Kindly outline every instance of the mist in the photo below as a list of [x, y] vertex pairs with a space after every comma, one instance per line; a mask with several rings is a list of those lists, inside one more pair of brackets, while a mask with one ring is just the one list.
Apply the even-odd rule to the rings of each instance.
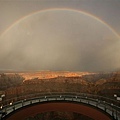
[[22, 20], [17, 23], [1, 36], [0, 41], [0, 70], [9, 70], [7, 69], [14, 70], [57, 70], [78, 71], [108, 71], [115, 70], [120, 68], [120, 62], [119, 64], [120, 58], [120, 40], [118, 36], [107, 26], [103, 23], [93, 17], [88, 16], [80, 13], [64, 10], [55, 10], [43, 12], [29, 16]]

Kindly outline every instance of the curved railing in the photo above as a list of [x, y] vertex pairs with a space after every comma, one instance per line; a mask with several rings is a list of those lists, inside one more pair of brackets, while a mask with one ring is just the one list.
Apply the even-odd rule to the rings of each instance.
[[82, 103], [93, 106], [97, 108], [102, 110], [108, 114], [115, 120], [120, 120], [120, 102], [118, 102], [114, 100], [104, 97], [90, 94], [78, 93], [60, 93], [56, 92], [58, 93], [43, 93], [31, 94], [14, 98], [7, 100], [2, 103], [4, 105], [1, 108], [1, 113], [0, 111], [1, 116], [1, 120], [6, 116], [12, 112], [13, 112], [18, 109], [24, 106], [31, 105], [31, 104], [43, 102], [48, 101], [70, 101], [75, 102]]

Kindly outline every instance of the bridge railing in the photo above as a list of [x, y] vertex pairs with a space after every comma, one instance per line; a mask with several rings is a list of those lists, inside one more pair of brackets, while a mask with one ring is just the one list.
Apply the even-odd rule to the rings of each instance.
[[17, 98], [12, 98], [5, 101], [3, 101], [2, 105], [1, 110], [5, 115], [3, 116], [2, 114], [2, 117], [9, 114], [15, 110], [16, 110], [24, 106], [30, 105], [34, 103], [37, 103], [47, 101], [58, 101], [56, 100], [65, 101], [71, 101], [75, 102], [82, 103], [89, 105], [91, 105], [97, 108], [102, 110], [107, 113], [111, 116], [116, 120], [120, 120], [120, 103], [117, 101], [104, 97], [90, 94], [78, 93], [59, 93], [53, 92], [55, 93], [41, 93], [31, 94], [23, 96], [21, 96]]

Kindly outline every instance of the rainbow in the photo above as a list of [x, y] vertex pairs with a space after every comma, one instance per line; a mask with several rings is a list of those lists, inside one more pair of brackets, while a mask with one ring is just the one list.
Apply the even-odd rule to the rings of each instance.
[[21, 18], [16, 21], [4, 31], [1, 35], [1, 37], [5, 35], [5, 33], [6, 33], [13, 27], [23, 20], [27, 19], [27, 18], [32, 16], [33, 15], [39, 14], [45, 12], [56, 10], [60, 10], [63, 11], [61, 10], [65, 11], [64, 10], [73, 12], [77, 12], [84, 15], [91, 17], [96, 20], [100, 22], [104, 25], [116, 35], [116, 38], [117, 36], [120, 40], [120, 37], [112, 27], [105, 22], [99, 18], [89, 13], [81, 11], [81, 10], [72, 9], [68, 8], [52, 8], [50, 9], [46, 9], [33, 12]]

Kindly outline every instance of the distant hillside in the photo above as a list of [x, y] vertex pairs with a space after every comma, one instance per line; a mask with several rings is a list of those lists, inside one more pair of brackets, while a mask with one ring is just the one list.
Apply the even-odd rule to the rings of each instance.
[[113, 95], [116, 94], [119, 96], [120, 96], [120, 72], [106, 73], [95, 73], [81, 72], [55, 71], [57, 72], [49, 71], [40, 71], [42, 72], [37, 72], [31, 73], [33, 72], [17, 73], [18, 74], [12, 73], [5, 73], [0, 74], [0, 90], [4, 92], [5, 92], [6, 96], [9, 98], [17, 96], [25, 95], [29, 94], [34, 93], [34, 94], [42, 92], [77, 92], [93, 94], [109, 97], [114, 98]]
[[24, 80], [35, 79], [33, 78], [46, 79], [60, 77], [79, 77], [85, 75], [93, 74], [95, 73], [83, 72], [76, 72], [62, 71], [54, 71], [56, 72], [52, 71], [43, 71], [39, 72], [35, 72], [31, 73], [32, 72], [21, 73], [17, 73], [20, 75], [26, 79]]

